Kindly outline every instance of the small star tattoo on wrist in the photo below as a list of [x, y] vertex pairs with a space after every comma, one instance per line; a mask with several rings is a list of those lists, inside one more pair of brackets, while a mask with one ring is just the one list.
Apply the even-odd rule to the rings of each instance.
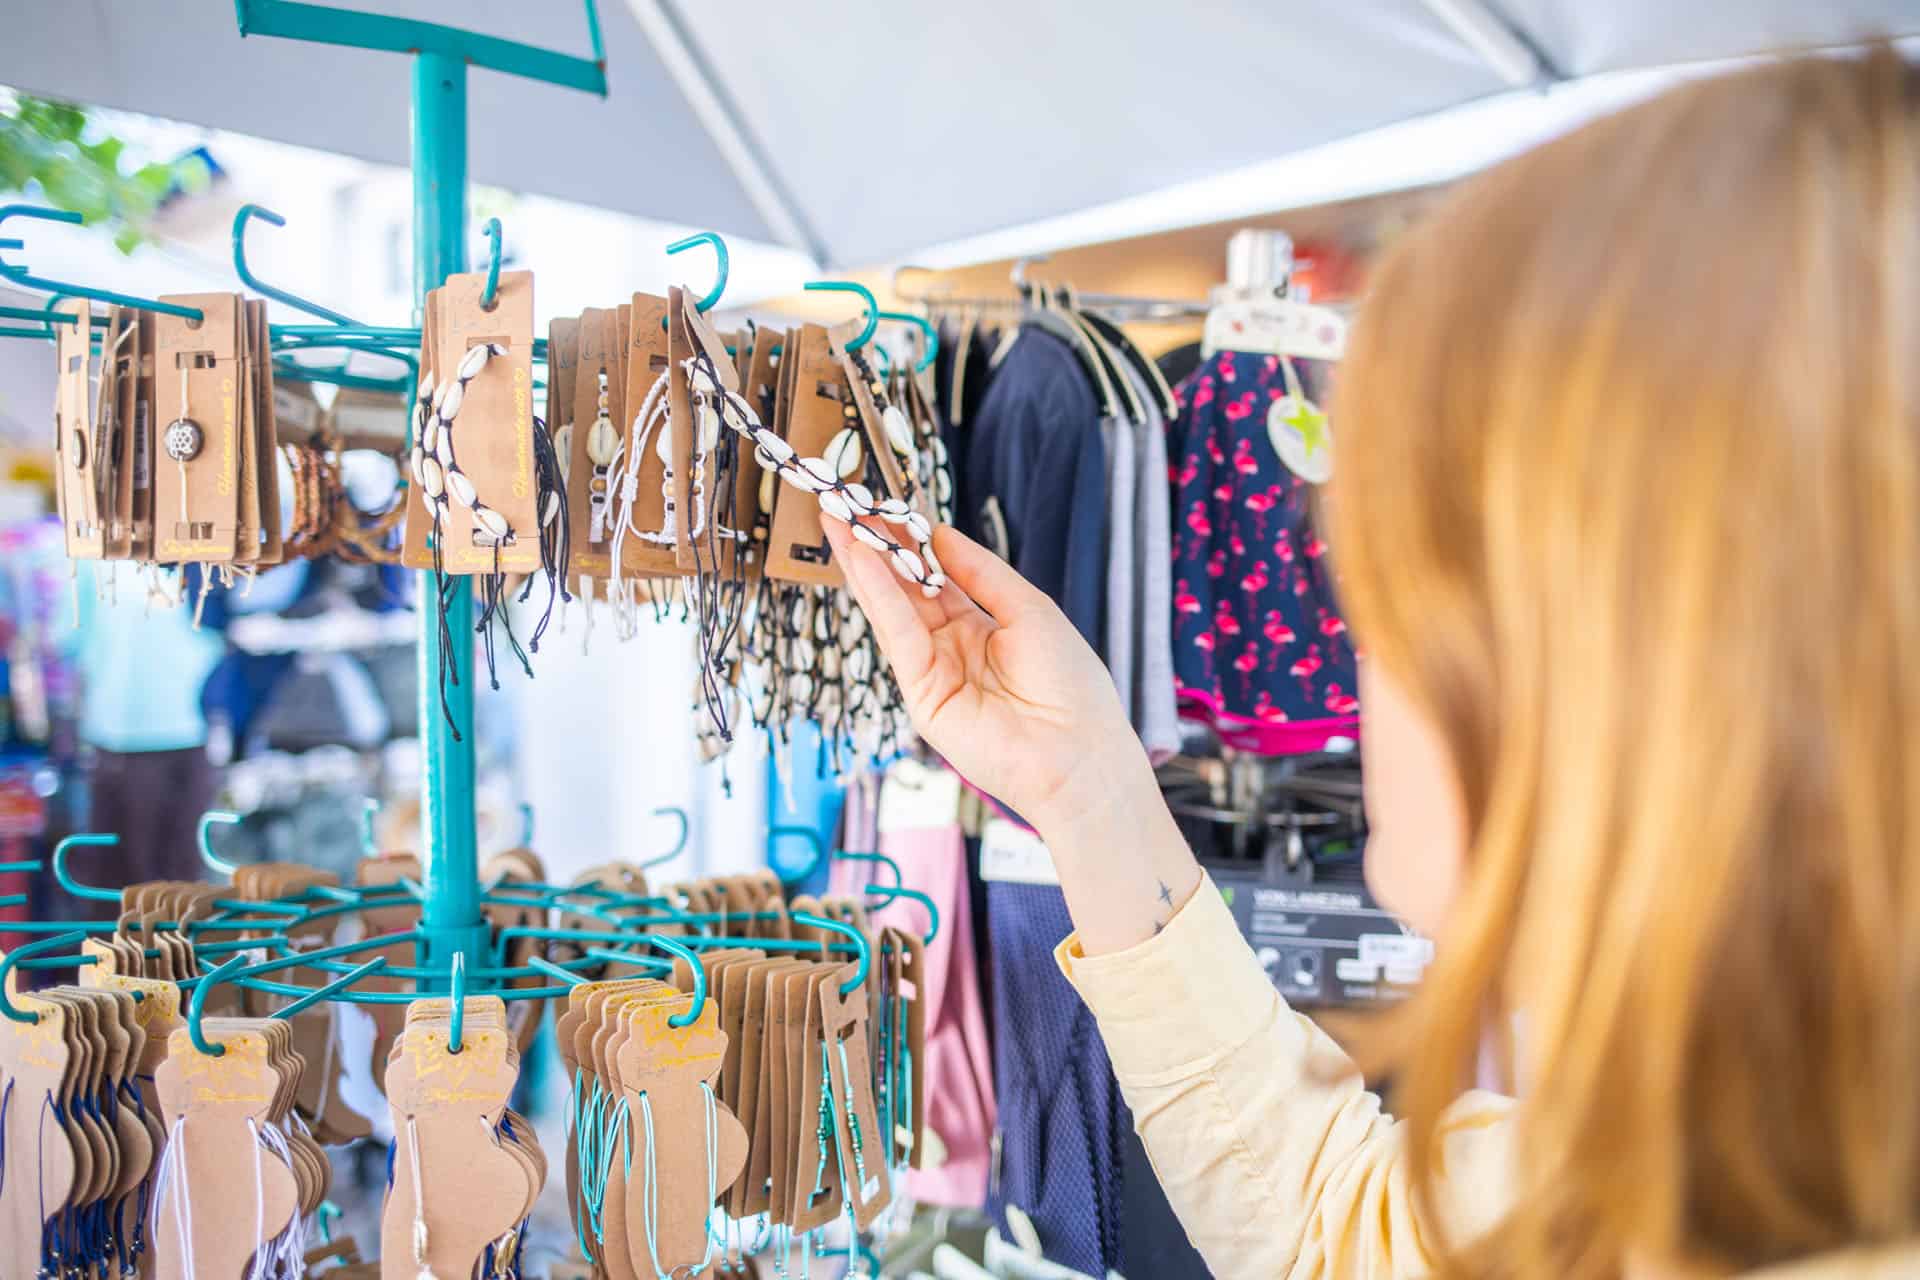
[[1171, 892], [1168, 886], [1163, 882], [1158, 882], [1158, 899], [1164, 904], [1171, 905]]

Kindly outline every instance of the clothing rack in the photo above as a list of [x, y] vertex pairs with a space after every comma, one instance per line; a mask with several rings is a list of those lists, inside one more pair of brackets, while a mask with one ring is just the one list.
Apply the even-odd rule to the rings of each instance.
[[[1205, 317], [1211, 304], [1204, 300], [1171, 299], [1137, 295], [1069, 290], [1067, 294], [1075, 308], [1097, 310], [1117, 321], [1164, 323]], [[1022, 258], [1013, 267], [1011, 277], [1013, 294], [965, 296], [930, 290], [913, 293], [899, 287], [902, 273], [924, 269], [906, 266], [895, 269], [892, 290], [901, 303], [929, 310], [988, 309], [1016, 309], [1031, 306], [1035, 289], [1056, 287], [1027, 280], [1026, 267], [1041, 258]]]

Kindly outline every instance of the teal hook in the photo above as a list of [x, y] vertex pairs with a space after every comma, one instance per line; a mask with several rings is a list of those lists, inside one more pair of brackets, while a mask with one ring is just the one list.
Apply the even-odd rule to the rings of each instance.
[[839, 988], [839, 993], [845, 997], [866, 984], [870, 970], [871, 956], [867, 939], [858, 930], [841, 922], [800, 912], [793, 912], [790, 917], [795, 924], [822, 929], [839, 934], [847, 938], [854, 946], [858, 960], [855, 975]]
[[[199, 310], [123, 294], [77, 286], [31, 275], [28, 268], [0, 261], [0, 276], [28, 288], [181, 317], [197, 324], [204, 319], [204, 313]], [[81, 224], [85, 221], [80, 213], [19, 204], [0, 205], [0, 224], [10, 217], [25, 217], [70, 224]], [[23, 242], [14, 240], [0, 240], [0, 249], [23, 249]]]
[[653, 811], [654, 817], [674, 817], [678, 824], [678, 836], [671, 849], [663, 853], [650, 858], [638, 864], [642, 870], [661, 865], [674, 859], [684, 851], [690, 835], [690, 822], [686, 811], [678, 806], [662, 806]]
[[938, 353], [938, 333], [930, 321], [923, 317], [909, 313], [888, 311], [879, 311], [878, 318], [914, 326], [920, 331], [923, 341], [923, 352], [915, 367], [917, 371], [924, 372], [933, 365]]
[[[782, 882], [789, 885], [804, 881], [813, 875], [826, 857], [824, 845], [818, 833], [813, 828], [797, 825], [771, 826], [767, 836], [769, 866], [774, 868]], [[791, 871], [783, 870], [776, 865], [771, 852], [775, 842], [783, 838], [798, 838], [804, 840], [810, 847], [810, 857], [803, 867]]]
[[188, 1027], [190, 1040], [196, 1050], [205, 1056], [218, 1057], [225, 1056], [225, 1045], [207, 1043], [202, 1030], [202, 1021], [207, 994], [216, 985], [234, 976], [246, 963], [245, 955], [235, 955], [221, 964], [211, 973], [202, 977], [195, 982], [188, 1010]]
[[[670, 938], [654, 934], [649, 934], [632, 941], [644, 941], [677, 958], [686, 961], [691, 970], [693, 985], [693, 1002], [685, 1013], [669, 1016], [668, 1025], [675, 1028], [684, 1028], [697, 1020], [704, 1009], [708, 990], [706, 973], [697, 955], [688, 947]], [[634, 963], [636, 956], [605, 948], [592, 948], [588, 952], [589, 957], [613, 963]]]
[[938, 936], [940, 920], [938, 908], [932, 898], [924, 892], [907, 888], [876, 885], [867, 885], [864, 890], [867, 895], [879, 897], [888, 902], [903, 898], [918, 902], [927, 912], [929, 919], [929, 928], [922, 938], [924, 944], [931, 945]]
[[527, 802], [523, 802], [519, 806], [522, 820], [520, 840], [520, 848], [532, 849], [535, 829], [533, 806]]
[[204, 814], [198, 825], [198, 844], [202, 862], [210, 869], [231, 878], [237, 871], [236, 865], [221, 858], [213, 852], [210, 841], [210, 832], [213, 824], [236, 825], [242, 820], [238, 814], [222, 810], [212, 810]]
[[667, 246], [666, 251], [669, 255], [681, 253], [702, 244], [711, 245], [715, 252], [717, 260], [715, 283], [708, 293], [694, 304], [701, 315], [711, 311], [721, 298], [728, 283], [730, 270], [730, 254], [724, 241], [717, 233], [703, 232], [686, 237]]
[[323, 1244], [331, 1244], [333, 1240], [333, 1223], [344, 1215], [339, 1206], [330, 1200], [323, 1200], [315, 1211]]
[[480, 304], [483, 310], [492, 311], [497, 303], [497, 290], [501, 266], [503, 229], [500, 220], [496, 217], [488, 219], [482, 231], [490, 239], [489, 262], [486, 282]]
[[377, 801], [369, 797], [364, 800], [361, 822], [361, 844], [363, 856], [369, 858], [377, 856], [378, 850], [375, 835], [374, 819], [380, 807]]
[[838, 860], [867, 862], [885, 866], [892, 874], [893, 887], [899, 888], [904, 882], [903, 874], [897, 862], [889, 856], [875, 852], [856, 852], [838, 851], [832, 856]]
[[52, 855], [52, 867], [56, 880], [64, 890], [76, 898], [99, 901], [120, 902], [122, 896], [120, 891], [94, 887], [80, 884], [69, 873], [67, 863], [72, 849], [79, 847], [116, 847], [120, 841], [117, 834], [82, 833], [69, 836], [57, 843]]
[[852, 351], [864, 346], [873, 336], [879, 319], [877, 301], [871, 290], [857, 283], [837, 281], [815, 281], [804, 284], [804, 290], [854, 293], [863, 300], [865, 325], [858, 335], [845, 345], [845, 350]]
[[382, 955], [354, 968], [344, 975], [272, 1012], [269, 1016], [276, 1019], [286, 1020], [353, 984], [369, 974], [386, 966], [388, 958]]
[[456, 952], [452, 960], [451, 983], [451, 1014], [448, 1050], [449, 1055], [458, 1055], [462, 1050], [462, 1035], [464, 1020], [464, 1007], [467, 983], [464, 953]]
[[536, 956], [529, 958], [528, 965], [562, 981], [566, 986], [576, 986], [585, 984], [588, 980], [579, 974], [566, 970], [542, 957]]
[[10, 952], [0, 964], [0, 1015], [13, 1022], [33, 1025], [38, 1023], [39, 1015], [35, 1012], [18, 1009], [7, 998], [7, 975], [23, 960], [30, 956], [64, 950], [69, 947], [76, 946], [88, 936], [85, 930], [75, 931], [24, 945]]
[[232, 228], [233, 263], [236, 275], [249, 288], [260, 294], [337, 325], [352, 325], [357, 323], [349, 317], [261, 281], [249, 269], [246, 258], [245, 241], [246, 229], [252, 218], [257, 217], [275, 226], [285, 227], [285, 219], [275, 212], [253, 203], [247, 203], [236, 212]]

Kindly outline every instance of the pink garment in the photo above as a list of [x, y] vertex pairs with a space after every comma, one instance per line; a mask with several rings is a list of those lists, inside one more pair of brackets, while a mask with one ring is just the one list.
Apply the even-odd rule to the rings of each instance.
[[[879, 850], [900, 864], [906, 886], [929, 894], [940, 912], [940, 932], [926, 951], [926, 1051], [916, 1069], [921, 1073], [926, 1127], [945, 1149], [942, 1164], [907, 1173], [905, 1190], [916, 1202], [958, 1208], [982, 1208], [986, 1204], [991, 1140], [997, 1121], [991, 1056], [973, 939], [966, 853], [958, 824], [883, 832]], [[870, 863], [835, 860], [830, 881], [832, 893], [852, 893], [867, 883], [890, 883], [889, 872]], [[874, 924], [890, 925], [924, 936], [929, 924], [921, 904], [904, 898], [873, 912]]]

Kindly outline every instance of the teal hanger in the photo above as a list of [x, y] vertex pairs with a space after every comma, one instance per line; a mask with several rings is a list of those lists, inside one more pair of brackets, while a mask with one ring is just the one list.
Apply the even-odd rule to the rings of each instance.
[[[67, 284], [31, 275], [26, 267], [0, 261], [0, 276], [27, 288], [181, 317], [197, 323], [205, 318], [200, 310], [108, 291]], [[85, 221], [79, 213], [19, 204], [0, 205], [0, 224], [10, 217], [25, 217], [70, 224], [81, 224]], [[24, 249], [20, 240], [0, 240], [0, 249]]]
[[667, 246], [666, 251], [669, 255], [678, 254], [702, 244], [708, 244], [714, 249], [717, 260], [715, 283], [708, 293], [695, 303], [696, 310], [703, 315], [715, 307], [722, 296], [729, 280], [730, 268], [730, 254], [724, 241], [717, 233], [703, 232], [686, 237]]
[[903, 898], [917, 902], [928, 912], [929, 928], [922, 941], [930, 946], [938, 935], [940, 918], [937, 906], [929, 895], [921, 891], [903, 887], [903, 874], [897, 862], [884, 854], [840, 851], [833, 855], [835, 859], [873, 863], [891, 870], [893, 881], [892, 886], [872, 884], [864, 886], [864, 892], [888, 902]]
[[856, 972], [839, 990], [840, 995], [845, 996], [862, 987], [866, 982], [870, 971], [871, 957], [868, 941], [860, 931], [838, 921], [800, 912], [793, 912], [790, 917], [794, 923], [838, 933], [850, 940], [856, 950], [858, 961]]
[[489, 238], [490, 244], [487, 277], [480, 304], [483, 310], [492, 311], [497, 303], [497, 291], [502, 259], [502, 243], [503, 233], [501, 221], [495, 217], [489, 219], [483, 228], [483, 233]]
[[232, 226], [233, 263], [236, 274], [245, 286], [260, 294], [337, 325], [352, 325], [356, 322], [343, 314], [265, 283], [252, 274], [246, 261], [245, 238], [247, 227], [252, 218], [258, 217], [274, 226], [285, 227], [285, 219], [275, 212], [253, 203], [247, 203], [237, 211]]
[[938, 353], [938, 335], [933, 325], [926, 318], [910, 313], [887, 311], [878, 311], [877, 316], [881, 319], [911, 325], [919, 329], [923, 338], [923, 352], [915, 367], [917, 371], [924, 372], [933, 365]]
[[343, 1211], [332, 1200], [323, 1200], [317, 1208], [315, 1215], [319, 1228], [323, 1244], [331, 1244], [333, 1240], [333, 1222], [343, 1216]]
[[219, 857], [213, 852], [210, 842], [210, 832], [213, 824], [236, 825], [242, 820], [238, 814], [222, 810], [212, 810], [204, 814], [198, 825], [198, 844], [202, 862], [210, 869], [231, 878], [237, 871], [237, 866]]
[[68, 893], [78, 899], [114, 902], [122, 901], [122, 892], [80, 884], [70, 874], [67, 864], [72, 850], [78, 847], [113, 847], [121, 843], [118, 834], [82, 833], [68, 836], [57, 843], [52, 855], [52, 869], [58, 883]]
[[[643, 941], [687, 963], [691, 971], [693, 986], [693, 1000], [687, 1011], [669, 1017], [668, 1025], [675, 1028], [683, 1028], [695, 1022], [703, 1011], [707, 995], [707, 982], [705, 970], [694, 952], [679, 941], [656, 934], [643, 934], [631, 940], [637, 942]], [[589, 957], [613, 963], [631, 963], [637, 958], [627, 953], [601, 948], [588, 950]]]
[[810, 846], [810, 858], [803, 867], [790, 873], [776, 872], [784, 884], [795, 884], [810, 878], [821, 864], [826, 855], [824, 846], [818, 833], [813, 828], [797, 825], [782, 825], [769, 828], [767, 839], [769, 866], [774, 866], [771, 850], [776, 841], [783, 838], [800, 838]]
[[452, 957], [451, 978], [451, 1019], [447, 1050], [450, 1055], [457, 1055], [463, 1050], [462, 1035], [464, 1020], [464, 1008], [467, 984], [464, 953], [456, 952]]
[[804, 291], [821, 291], [854, 293], [863, 299], [865, 326], [857, 336], [845, 344], [844, 350], [853, 351], [863, 346], [873, 337], [879, 318], [879, 312], [876, 298], [870, 289], [857, 283], [838, 281], [815, 281], [804, 284]]
[[4, 960], [0, 960], [0, 1015], [13, 1022], [33, 1025], [39, 1023], [38, 1013], [17, 1008], [7, 998], [7, 978], [12, 969], [29, 956], [60, 950], [79, 944], [87, 935], [85, 930], [77, 930], [19, 947], [7, 954]]
[[664, 853], [650, 858], [638, 864], [639, 868], [643, 870], [666, 863], [678, 856], [683, 852], [688, 841], [690, 832], [690, 822], [686, 811], [678, 806], [662, 806], [652, 811], [655, 817], [674, 817], [678, 823], [678, 836], [672, 848]]
[[530, 803], [522, 802], [519, 806], [522, 821], [520, 839], [520, 848], [532, 849], [535, 828], [533, 807]]
[[378, 852], [374, 826], [374, 820], [380, 806], [376, 800], [369, 797], [364, 799], [361, 820], [361, 846], [363, 856], [369, 858], [377, 856]]

